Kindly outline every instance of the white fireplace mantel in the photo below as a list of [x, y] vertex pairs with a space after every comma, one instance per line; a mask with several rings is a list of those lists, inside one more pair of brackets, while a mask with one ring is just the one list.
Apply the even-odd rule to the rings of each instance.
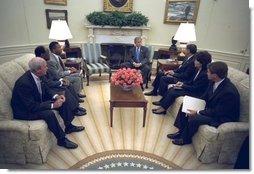
[[89, 25], [84, 26], [88, 29], [88, 38], [90, 43], [133, 43], [134, 38], [138, 36], [140, 36], [142, 39], [143, 45], [145, 45], [146, 41], [148, 38], [148, 31], [152, 28], [148, 27], [123, 27], [105, 26], [101, 26]]

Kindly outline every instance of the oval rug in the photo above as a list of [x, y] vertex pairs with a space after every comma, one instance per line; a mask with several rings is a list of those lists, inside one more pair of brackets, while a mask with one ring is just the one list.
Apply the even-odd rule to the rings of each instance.
[[177, 169], [181, 169], [180, 167], [169, 161], [161, 157], [157, 156], [153, 154], [140, 151], [128, 150], [114, 150], [112, 151], [107, 151], [95, 154], [88, 157], [80, 161], [71, 167], [69, 168], [72, 169], [97, 170], [164, 170]]

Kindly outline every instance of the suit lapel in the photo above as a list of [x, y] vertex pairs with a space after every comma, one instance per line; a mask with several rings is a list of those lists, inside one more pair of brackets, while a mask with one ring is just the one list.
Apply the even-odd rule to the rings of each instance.
[[[37, 94], [36, 97], [41, 100], [41, 96], [39, 92], [38, 88], [35, 81], [34, 80], [32, 74], [31, 76], [31, 72], [29, 72], [30, 83], [31, 82], [32, 82], [33, 88], [36, 89]], [[42, 90], [42, 94], [43, 92], [43, 88], [41, 84]]]
[[224, 81], [220, 83], [220, 84], [213, 93], [213, 86], [211, 89], [211, 96], [209, 97], [209, 101], [210, 100], [219, 94], [220, 94], [220, 91], [223, 90], [224, 87], [226, 82], [226, 78]]

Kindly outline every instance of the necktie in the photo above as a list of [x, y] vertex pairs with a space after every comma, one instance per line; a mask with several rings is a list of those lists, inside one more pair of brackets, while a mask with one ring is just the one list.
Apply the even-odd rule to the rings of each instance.
[[138, 63], [139, 61], [139, 56], [140, 52], [138, 47], [136, 50], [136, 57]]
[[58, 59], [61, 66], [64, 71], [65, 67], [65, 66], [60, 56], [58, 56]]
[[39, 78], [37, 80], [37, 84], [38, 90], [41, 96], [42, 96], [42, 91], [41, 82]]

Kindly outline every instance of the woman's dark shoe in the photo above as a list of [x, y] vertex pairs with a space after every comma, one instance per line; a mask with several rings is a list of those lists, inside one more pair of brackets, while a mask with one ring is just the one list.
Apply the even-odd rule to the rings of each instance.
[[151, 103], [154, 105], [161, 106], [161, 105], [160, 101], [156, 101]]
[[157, 96], [157, 92], [152, 91], [144, 93], [144, 95], [149, 96]]
[[152, 111], [157, 111], [157, 108], [153, 108], [155, 109], [152, 109]]
[[87, 114], [86, 112], [82, 111], [77, 109], [74, 113], [75, 116], [83, 116]]
[[167, 137], [170, 139], [175, 139], [180, 138], [181, 135], [179, 131], [178, 132], [170, 134], [167, 134]]
[[161, 112], [159, 112], [156, 110], [151, 112], [155, 113], [153, 114], [165, 115], [166, 114], [166, 110]]

